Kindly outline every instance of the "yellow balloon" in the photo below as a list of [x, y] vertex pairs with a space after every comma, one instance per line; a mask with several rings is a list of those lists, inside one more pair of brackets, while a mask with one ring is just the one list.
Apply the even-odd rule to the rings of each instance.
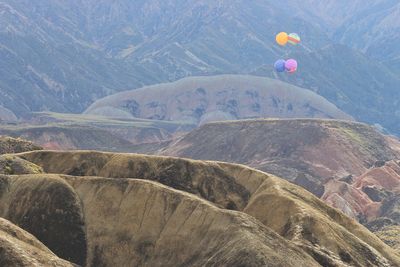
[[283, 46], [287, 44], [288, 40], [288, 34], [285, 32], [280, 32], [280, 33], [276, 35], [276, 41], [279, 45]]

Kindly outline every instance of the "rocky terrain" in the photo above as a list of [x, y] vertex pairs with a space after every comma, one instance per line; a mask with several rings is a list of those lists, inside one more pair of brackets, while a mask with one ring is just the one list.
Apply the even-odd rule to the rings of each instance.
[[397, 160], [386, 161], [379, 162], [362, 174], [345, 180], [337, 181], [330, 181], [326, 187], [328, 190], [322, 198], [326, 202], [331, 205], [343, 210], [356, 216], [372, 231], [376, 233], [382, 240], [399, 251], [400, 237], [399, 233], [400, 227], [400, 166]]
[[42, 148], [38, 146], [29, 141], [24, 140], [22, 139], [14, 138], [6, 136], [0, 136], [0, 156], [1, 154], [14, 153], [18, 153], [27, 151], [38, 150]]
[[[120, 266], [134, 262], [139, 266], [171, 266], [181, 265], [202, 266], [304, 266], [395, 266], [400, 264], [399, 256], [365, 228], [335, 209], [331, 208], [310, 193], [277, 177], [242, 166], [225, 163], [197, 161], [163, 157], [81, 151], [73, 152], [56, 152], [45, 151], [23, 153], [15, 156], [39, 166], [48, 174], [34, 174], [1, 177], [1, 192], [0, 213], [6, 218], [33, 234], [59, 256], [75, 263], [87, 266]], [[32, 202], [41, 204], [32, 207]]]
[[92, 104], [85, 113], [90, 114], [107, 116], [164, 120], [169, 121], [187, 121], [193, 124], [203, 124], [207, 122], [215, 121], [254, 118], [277, 117], [285, 118], [296, 117], [351, 119], [351, 117], [338, 109], [332, 104], [323, 98], [310, 91], [274, 80], [260, 77], [236, 75], [223, 75], [207, 77], [190, 77], [173, 83], [157, 85], [129, 91], [107, 97]]

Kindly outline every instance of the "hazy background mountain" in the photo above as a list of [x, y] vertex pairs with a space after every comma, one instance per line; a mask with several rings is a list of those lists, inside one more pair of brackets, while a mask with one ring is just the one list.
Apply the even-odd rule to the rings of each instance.
[[293, 16], [300, 17], [314, 24], [327, 33], [329, 37], [335, 41], [359, 50], [372, 58], [382, 61], [396, 71], [400, 71], [400, 59], [398, 55], [400, 51], [398, 44], [400, 37], [400, 22], [398, 18], [400, 14], [400, 2], [393, 0], [355, 0], [350, 2], [343, 0], [328, 0], [324, 1], [310, 0], [303, 1], [293, 0], [289, 0], [284, 3], [273, 3], [278, 7], [286, 7], [287, 12], [292, 12]]
[[[51, 110], [61, 112], [81, 112], [98, 98], [120, 91], [137, 88], [143, 85], [176, 80], [185, 76], [227, 73], [253, 73], [281, 79], [315, 91], [357, 119], [370, 123], [378, 123], [394, 132], [399, 133], [400, 114], [397, 101], [399, 97], [398, 58], [399, 23], [397, 19], [400, 5], [395, 1], [355, 1], [350, 4], [344, 1], [330, 1], [326, 2], [290, 0], [283, 3], [259, 0], [249, 1], [173, 0], [165, 1], [150, 0], [142, 1], [98, 1], [90, 0], [54, 1], [0, 0], [0, 39], [0, 105], [20, 116], [30, 111]], [[276, 77], [270, 68], [275, 59], [292, 55], [300, 61], [300, 71], [293, 77]], [[298, 33], [304, 38], [301, 46], [283, 49], [274, 44], [274, 35], [281, 30]]]

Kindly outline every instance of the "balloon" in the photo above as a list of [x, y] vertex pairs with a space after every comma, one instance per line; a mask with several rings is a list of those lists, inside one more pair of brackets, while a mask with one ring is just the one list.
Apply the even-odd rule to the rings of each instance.
[[288, 38], [288, 42], [293, 45], [299, 44], [301, 40], [298, 34], [294, 33], [290, 33], [292, 34], [289, 34]]
[[283, 46], [287, 44], [288, 40], [288, 34], [286, 32], [282, 32], [276, 35], [276, 41], [279, 45]]
[[287, 60], [285, 64], [285, 68], [287, 72], [292, 73], [296, 72], [298, 65], [297, 61], [293, 59], [288, 59], [290, 60]]
[[285, 63], [286, 65], [286, 61], [282, 59], [278, 60], [277, 60], [274, 65], [275, 70], [278, 72], [284, 72], [286, 70]]

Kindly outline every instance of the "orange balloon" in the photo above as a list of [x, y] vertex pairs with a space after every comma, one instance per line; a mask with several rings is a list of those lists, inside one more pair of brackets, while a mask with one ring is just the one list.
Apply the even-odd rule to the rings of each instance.
[[276, 35], [276, 41], [279, 45], [283, 46], [287, 44], [288, 40], [288, 34], [285, 32], [280, 32], [280, 33]]

